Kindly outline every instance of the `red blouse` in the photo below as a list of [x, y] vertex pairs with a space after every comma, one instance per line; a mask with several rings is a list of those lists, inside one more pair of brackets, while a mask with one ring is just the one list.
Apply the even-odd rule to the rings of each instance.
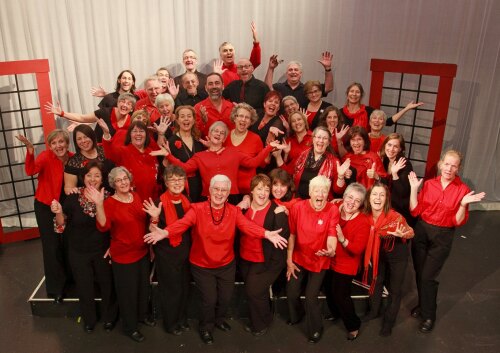
[[290, 234], [295, 234], [295, 241], [292, 258], [293, 262], [298, 264], [311, 272], [319, 272], [324, 269], [328, 269], [330, 265], [330, 257], [314, 255], [318, 250], [326, 249], [328, 236], [337, 236], [336, 226], [339, 222], [339, 211], [336, 205], [328, 202], [323, 210], [318, 212], [313, 209], [309, 200], [301, 200], [294, 205], [291, 210], [289, 216]]
[[450, 184], [443, 190], [441, 183], [441, 176], [425, 181], [423, 188], [418, 195], [418, 204], [416, 208], [410, 212], [415, 217], [420, 216], [423, 221], [436, 226], [447, 227], [455, 227], [463, 225], [467, 222], [469, 214], [467, 206], [464, 220], [458, 224], [455, 217], [460, 205], [462, 198], [471, 191], [468, 186], [462, 182], [459, 176], [456, 176]]
[[[192, 227], [191, 238], [192, 236], [192, 244], [189, 257], [191, 263], [197, 266], [207, 268], [216, 268], [224, 266], [228, 264], [234, 260], [234, 245], [235, 231], [236, 227], [246, 234], [260, 239], [264, 238], [265, 229], [250, 221], [242, 214], [239, 208], [226, 202], [224, 215], [220, 224], [216, 225], [213, 220], [211, 212], [210, 201], [191, 204], [192, 207], [187, 212], [184, 217], [165, 228], [169, 233], [171, 245], [180, 244], [180, 238], [187, 229]], [[214, 218], [218, 220], [222, 214], [221, 210], [217, 210], [217, 214]]]
[[374, 178], [369, 178], [367, 175], [367, 170], [371, 168], [374, 162], [375, 164], [375, 171], [381, 178], [385, 178], [387, 174], [383, 165], [380, 157], [375, 153], [367, 150], [364, 154], [360, 154], [348, 153], [343, 157], [343, 161], [350, 157], [351, 162], [351, 166], [355, 168], [357, 172], [357, 181], [363, 185], [368, 189], [374, 184], [375, 180]]
[[[254, 132], [248, 131], [246, 136], [244, 140], [237, 146], [233, 145], [230, 137], [227, 138], [224, 144], [225, 146], [229, 146], [234, 148], [243, 154], [251, 157], [255, 157], [264, 147], [259, 135], [255, 134]], [[238, 173], [237, 177], [239, 193], [244, 194], [250, 193], [250, 184], [251, 180], [256, 174], [256, 168], [252, 168], [240, 167]], [[264, 161], [259, 167], [265, 167], [266, 163]]]
[[268, 146], [260, 151], [259, 154], [252, 158], [240, 152], [233, 147], [227, 146], [219, 153], [207, 150], [195, 153], [185, 164], [170, 154], [166, 157], [170, 163], [181, 166], [185, 170], [187, 174], [193, 173], [199, 169], [202, 180], [203, 188], [202, 195], [209, 196], [209, 186], [211, 178], [218, 174], [226, 175], [231, 181], [231, 194], [236, 194], [240, 193], [238, 186], [238, 174], [240, 167], [255, 168], [259, 166], [264, 161], [266, 157], [272, 150], [272, 146]]
[[386, 137], [385, 135], [382, 135], [378, 137], [369, 137], [370, 141], [370, 151], [375, 153], [379, 155], [380, 151], [380, 149]]
[[[240, 239], [240, 256], [245, 260], [252, 262], [261, 263], [265, 261], [263, 250], [262, 240], [258, 238], [250, 236], [243, 232], [242, 231]], [[270, 201], [267, 206], [263, 209], [255, 211], [250, 207], [245, 214], [246, 218], [259, 226], [263, 227], [266, 216], [269, 211], [271, 205]]]
[[106, 223], [103, 227], [97, 222], [97, 227], [100, 232], [110, 231], [111, 236], [110, 247], [110, 252], [112, 261], [123, 264], [133, 263], [139, 260], [146, 255], [148, 251], [148, 247], [143, 238], [146, 232], [146, 214], [143, 210], [142, 200], [137, 193], [132, 193], [134, 200], [130, 203], [124, 203], [119, 201], [112, 197], [107, 198], [104, 202], [104, 208], [106, 216]]
[[307, 130], [307, 134], [303, 138], [301, 142], [299, 142], [295, 134], [289, 137], [286, 142], [290, 144], [290, 151], [288, 155], [288, 161], [282, 168], [286, 170], [289, 174], [293, 174], [295, 169], [295, 165], [298, 158], [304, 151], [312, 147], [312, 132]]
[[[231, 112], [234, 106], [231, 102], [223, 98], [222, 99], [221, 111], [220, 112], [213, 104], [209, 97], [194, 106], [196, 114], [196, 124], [198, 128], [201, 132], [202, 136], [208, 136], [208, 132], [210, 127], [213, 123], [217, 121], [221, 121], [225, 123], [230, 131], [236, 127], [230, 118]], [[201, 118], [201, 112], [200, 114], [201, 107], [205, 107], [207, 114], [207, 123], [203, 122]]]

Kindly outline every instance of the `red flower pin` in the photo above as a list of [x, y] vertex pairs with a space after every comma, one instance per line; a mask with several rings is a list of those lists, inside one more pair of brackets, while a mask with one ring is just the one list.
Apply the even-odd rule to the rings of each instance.
[[178, 150], [179, 149], [182, 147], [182, 141], [178, 140], [176, 141], [175, 142], [175, 146]]

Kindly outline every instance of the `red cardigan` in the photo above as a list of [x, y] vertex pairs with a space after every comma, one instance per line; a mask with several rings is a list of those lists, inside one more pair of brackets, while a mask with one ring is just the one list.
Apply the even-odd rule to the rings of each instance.
[[[199, 203], [193, 203], [185, 216], [165, 228], [169, 233], [170, 242], [173, 246], [180, 244], [181, 237], [184, 232], [191, 227], [192, 244], [189, 257], [190, 262], [197, 266], [207, 268], [216, 268], [224, 266], [228, 264], [234, 260], [234, 245], [235, 231], [236, 227], [247, 234], [261, 239], [264, 238], [265, 229], [255, 224], [244, 216], [239, 208], [226, 202], [225, 214], [220, 224], [215, 225], [212, 219], [210, 208], [210, 201], [206, 201]], [[219, 209], [217, 215], [221, 214]]]
[[272, 149], [272, 146], [268, 146], [260, 151], [258, 155], [252, 158], [240, 152], [233, 147], [227, 146], [223, 151], [219, 153], [208, 150], [196, 153], [185, 164], [170, 154], [166, 157], [169, 163], [181, 166], [185, 170], [187, 174], [193, 173], [199, 169], [202, 180], [203, 190], [202, 195], [209, 196], [209, 186], [211, 178], [218, 174], [226, 175], [231, 181], [231, 194], [236, 194], [240, 193], [238, 186], [238, 174], [240, 167], [255, 168], [261, 164]]

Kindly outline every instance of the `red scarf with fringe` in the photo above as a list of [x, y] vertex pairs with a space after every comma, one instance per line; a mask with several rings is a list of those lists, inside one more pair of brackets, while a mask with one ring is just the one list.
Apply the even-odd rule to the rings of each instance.
[[349, 119], [352, 120], [352, 126], [360, 126], [366, 129], [366, 131], [369, 131], [369, 119], [368, 114], [365, 108], [365, 105], [362, 104], [359, 110], [353, 113], [350, 112], [347, 106], [344, 106], [342, 110], [344, 115]]
[[[191, 206], [191, 204], [187, 197], [182, 194], [174, 195], [168, 190], [160, 196], [160, 201], [162, 202], [162, 206], [164, 213], [167, 226], [168, 225], [174, 223], [178, 218], [178, 217], [174, 203], [180, 202], [185, 213]], [[171, 246], [175, 247], [181, 244], [182, 236], [177, 237], [168, 237]]]

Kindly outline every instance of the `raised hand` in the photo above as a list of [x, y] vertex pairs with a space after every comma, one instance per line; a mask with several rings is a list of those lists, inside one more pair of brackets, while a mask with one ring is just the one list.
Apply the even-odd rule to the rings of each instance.
[[388, 231], [387, 233], [395, 236], [396, 237], [405, 238], [413, 232], [413, 229], [408, 227], [408, 228], [403, 224], [398, 224], [398, 225], [395, 231]]
[[421, 185], [423, 181], [423, 178], [419, 180], [415, 172], [413, 171], [411, 172], [410, 172], [408, 176], [410, 187], [412, 189], [418, 190], [418, 189]]
[[283, 60], [279, 60], [277, 54], [274, 54], [270, 57], [269, 62], [269, 68], [274, 70], [279, 64], [283, 62]]
[[103, 97], [107, 94], [104, 88], [100, 85], [97, 87], [92, 87], [90, 92], [92, 96], [97, 97]]
[[88, 186], [90, 187], [85, 187], [84, 196], [89, 200], [97, 205], [101, 205], [103, 203], [104, 199], [104, 188], [101, 188], [101, 190], [99, 190], [92, 186]]
[[391, 169], [391, 174], [396, 175], [397, 175], [398, 172], [406, 166], [406, 158], [402, 157], [392, 164]]
[[481, 201], [485, 196], [486, 195], [485, 192], [481, 192], [477, 194], [474, 194], [474, 191], [471, 191], [462, 198], [461, 202], [461, 206], [467, 206], [468, 204]]
[[283, 131], [274, 126], [271, 126], [269, 130], [269, 132], [273, 134], [273, 135], [277, 137], [281, 134], [283, 135], [284, 133]]
[[145, 200], [143, 203], [143, 211], [150, 215], [152, 219], [153, 218], [158, 218], [160, 215], [162, 208], [162, 202], [160, 202], [158, 206], [155, 205], [151, 198], [148, 199], [150, 200]]
[[156, 244], [157, 242], [162, 240], [168, 237], [168, 231], [159, 228], [155, 225], [152, 225], [152, 227], [153, 231], [144, 235], [144, 242], [150, 244]]
[[97, 123], [101, 128], [103, 132], [103, 138], [107, 140], [111, 137], [109, 128], [107, 124], [103, 119], [99, 118], [97, 119]]
[[153, 123], [153, 127], [159, 135], [165, 135], [166, 132], [169, 126], [171, 126], [172, 122], [173, 121], [169, 119], [171, 118], [161, 116], [159, 120], [159, 124], [155, 123]]
[[218, 74], [222, 74], [228, 69], [223, 69], [223, 64], [224, 64], [222, 60], [220, 59], [215, 59], [213, 65], [213, 72], [220, 73]]
[[349, 130], [351, 128], [346, 124], [340, 128], [340, 130], [337, 128], [334, 129], [335, 138], [338, 140], [344, 139], [343, 138]]
[[236, 206], [243, 210], [248, 209], [250, 207], [251, 201], [250, 196], [248, 195], [244, 195], [242, 201]]
[[424, 104], [425, 103], [421, 102], [416, 103], [413, 101], [410, 102], [406, 105], [404, 109], [407, 110], [415, 109], [416, 108]]
[[169, 93], [172, 97], [175, 100], [179, 92], [179, 85], [176, 85], [174, 80], [175, 79], [171, 78], [167, 81], [167, 89]]
[[15, 138], [25, 145], [29, 152], [29, 153], [33, 153], [34, 149], [34, 147], [32, 143], [23, 135], [15, 135]]
[[312, 113], [308, 112], [305, 108], [299, 108], [299, 112], [300, 112], [305, 116], [306, 116], [307, 119], [309, 119], [309, 118], [311, 114]]
[[211, 143], [208, 137], [207, 137], [204, 139], [200, 137], [199, 142], [203, 144], [207, 149], [210, 148], [211, 144]]
[[349, 170], [351, 160], [348, 157], [342, 164], [341, 166], [339, 162], [340, 161], [336, 161], [337, 174], [339, 178], [345, 177], [346, 175], [346, 171]]
[[51, 210], [54, 214], [57, 214], [62, 213], [62, 207], [60, 203], [57, 200], [53, 199], [50, 206]]
[[161, 148], [158, 150], [152, 151], [148, 154], [151, 156], [163, 156], [165, 157], [172, 153], [171, 152], [168, 146], [168, 140], [167, 142], [166, 139], [164, 144], [162, 140], [162, 145], [158, 146]]
[[272, 231], [266, 230], [265, 233], [265, 238], [271, 242], [277, 248], [281, 249], [285, 249], [287, 246], [287, 240], [278, 234], [282, 231], [281, 227], [280, 229]]
[[323, 66], [325, 70], [331, 69], [332, 63], [332, 59], [333, 61], [332, 54], [328, 51], [326, 51], [321, 54], [321, 59], [317, 61]]
[[254, 21], [252, 21], [251, 24], [251, 28], [253, 40], [254, 43], [257, 43], [258, 41], [257, 31], [256, 26]]
[[284, 128], [288, 131], [290, 130], [290, 127], [286, 117], [285, 116], [281, 114], [280, 116], [279, 114], [279, 117], [281, 121], [283, 124]]
[[55, 106], [52, 102], [47, 102], [45, 105], [45, 110], [49, 113], [55, 114], [60, 116], [62, 112], [60, 102], [57, 102]]
[[376, 178], [377, 174], [375, 170], [376, 166], [376, 164], [374, 161], [370, 169], [368, 169], [366, 173], [367, 173], [368, 178], [372, 178], [370, 179]]

